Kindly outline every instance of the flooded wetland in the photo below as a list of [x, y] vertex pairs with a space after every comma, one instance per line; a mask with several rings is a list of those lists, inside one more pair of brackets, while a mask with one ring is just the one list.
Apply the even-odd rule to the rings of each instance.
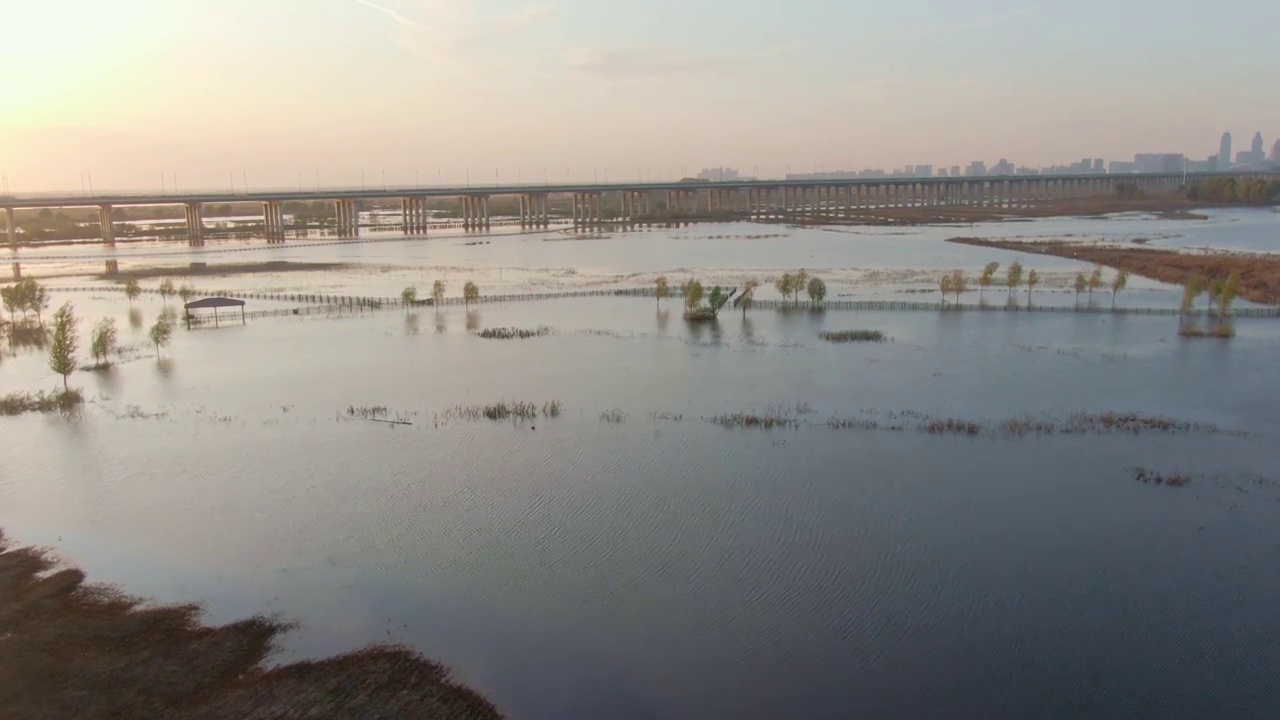
[[[1180, 287], [1134, 276], [1112, 296], [1110, 283], [1080, 295], [1072, 282], [1094, 266], [1070, 258], [945, 242], [957, 236], [1260, 253], [1280, 251], [1276, 212], [1218, 210], [1202, 221], [1124, 215], [951, 226], [818, 228], [716, 224], [577, 237], [559, 232], [405, 239], [374, 234], [362, 242], [35, 248], [14, 252], [11, 261], [50, 290], [48, 317], [67, 299], [76, 307], [86, 366], [91, 327], [113, 316], [122, 350], [109, 368], [70, 374], [82, 405], [1, 416], [0, 522], [10, 545], [38, 545], [97, 581], [158, 603], [199, 603], [213, 625], [263, 615], [297, 625], [275, 637], [267, 665], [326, 657], [378, 643], [400, 644], [442, 665], [509, 718], [763, 718], [958, 717], [1269, 717], [1280, 702], [1280, 561], [1280, 406], [1273, 391], [1280, 362], [1280, 323], [1257, 298], [1236, 300], [1232, 338], [1180, 336]], [[246, 311], [186, 328], [179, 298], [120, 292], [124, 275], [153, 291], [165, 275], [204, 294], [248, 294]], [[62, 390], [38, 341], [0, 345], [0, 397]], [[679, 285], [694, 277], [708, 288], [760, 281], [755, 307], [724, 306], [715, 322], [685, 322]], [[826, 302], [781, 299], [775, 281], [801, 268], [826, 282]], [[171, 342], [158, 346], [148, 332], [165, 307], [177, 308]], [[969, 279], [956, 310], [938, 278], [958, 267]], [[1013, 261], [1038, 271], [1039, 286], [1005, 286]], [[448, 302], [397, 301], [408, 285], [427, 300], [440, 279]], [[311, 296], [386, 299], [382, 306], [341, 306]], [[493, 302], [493, 295], [560, 295], [557, 299]], [[990, 287], [977, 281], [986, 262], [1001, 263]], [[656, 276], [670, 279], [671, 297], [654, 298]], [[121, 279], [100, 276], [108, 259], [118, 260]], [[463, 303], [465, 282], [478, 285], [479, 301]]]

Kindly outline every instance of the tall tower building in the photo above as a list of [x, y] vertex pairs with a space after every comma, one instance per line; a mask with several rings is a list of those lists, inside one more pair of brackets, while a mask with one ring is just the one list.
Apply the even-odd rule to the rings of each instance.
[[1232, 147], [1232, 137], [1230, 132], [1224, 132], [1221, 139], [1220, 150], [1218, 157], [1218, 170], [1226, 170], [1230, 168], [1232, 155], [1231, 153]]
[[1280, 139], [1277, 139], [1272, 147], [1270, 158], [1270, 162], [1280, 162]]
[[1252, 142], [1251, 152], [1254, 162], [1260, 162], [1266, 159], [1263, 144], [1263, 138], [1260, 131], [1256, 132]]

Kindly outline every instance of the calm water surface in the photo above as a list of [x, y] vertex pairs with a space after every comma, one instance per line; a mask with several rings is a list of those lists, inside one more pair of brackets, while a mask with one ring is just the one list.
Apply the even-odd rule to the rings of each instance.
[[[1179, 340], [1173, 318], [989, 313], [728, 313], [716, 327], [686, 327], [674, 306], [632, 299], [554, 301], [408, 314], [396, 311], [338, 320], [281, 320], [178, 334], [159, 365], [117, 295], [71, 294], [86, 319], [117, 314], [132, 358], [108, 375], [76, 375], [90, 402], [80, 417], [0, 418], [7, 454], [0, 476], [0, 527], [22, 541], [49, 545], [100, 580], [164, 601], [202, 601], [217, 622], [266, 611], [302, 622], [279, 654], [284, 659], [341, 651], [374, 641], [406, 642], [452, 667], [514, 718], [1171, 717], [1272, 717], [1279, 701], [1280, 489], [1280, 407], [1272, 399], [1280, 342], [1272, 320], [1240, 321], [1232, 342]], [[904, 410], [991, 421], [1110, 410], [1162, 415], [1242, 432], [995, 438], [829, 429], [830, 417], [890, 418]], [[450, 407], [501, 400], [563, 401], [564, 415], [522, 424], [463, 421], [446, 416]], [[7, 351], [0, 363], [0, 392], [53, 386], [42, 355]], [[772, 431], [723, 429], [704, 417], [769, 409], [792, 414], [799, 427]], [[829, 345], [816, 339], [821, 329], [884, 329], [894, 341], [878, 345]], [[527, 341], [481, 341], [473, 328], [543, 325], [557, 334]], [[349, 405], [384, 405], [415, 423], [401, 428], [342, 417]], [[1136, 483], [1133, 466], [1195, 475], [1185, 489]], [[149, 325], [161, 303], [145, 297], [138, 306]], [[711, 254], [704, 261], [735, 266], [739, 257]], [[698, 257], [675, 257], [665, 267], [695, 266]], [[617, 409], [624, 421], [604, 423], [599, 414]]]

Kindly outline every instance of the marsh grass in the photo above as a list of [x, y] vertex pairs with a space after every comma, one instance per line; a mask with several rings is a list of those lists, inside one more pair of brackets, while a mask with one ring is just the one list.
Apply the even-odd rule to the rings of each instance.
[[402, 646], [374, 645], [345, 655], [286, 664], [268, 659], [291, 624], [257, 615], [218, 626], [207, 624], [198, 605], [164, 605], [126, 596], [114, 587], [91, 584], [80, 569], [60, 566], [49, 552], [13, 545], [0, 533], [0, 617], [5, 618], [4, 651], [7, 660], [0, 695], [0, 718], [140, 718], [181, 717], [191, 720], [257, 717], [443, 717], [488, 720], [502, 717], [495, 706], [464, 686], [445, 668]]
[[706, 418], [710, 422], [728, 428], [751, 428], [770, 429], [792, 427], [796, 425], [795, 419], [790, 417], [766, 412], [765, 414], [745, 413], [719, 414]]
[[526, 339], [545, 336], [553, 333], [552, 327], [544, 326], [530, 329], [510, 327], [492, 328], [487, 328], [477, 333], [478, 337], [485, 339], [499, 339], [503, 340], [518, 339]]
[[819, 338], [827, 342], [838, 343], [861, 342], [884, 342], [888, 339], [883, 331], [860, 329], [858, 330], [828, 331], [819, 333]]
[[83, 393], [78, 389], [66, 389], [48, 392], [42, 391], [35, 393], [13, 393], [0, 397], [0, 416], [14, 416], [30, 412], [51, 413], [55, 412], [68, 413], [76, 409], [83, 404]]
[[1112, 412], [1074, 414], [1063, 420], [1018, 417], [998, 421], [935, 417], [920, 413], [906, 411], [892, 414], [884, 421], [866, 417], [832, 418], [826, 424], [833, 429], [882, 430], [899, 432], [914, 431], [937, 435], [946, 434], [998, 437], [1020, 437], [1032, 435], [1096, 435], [1122, 433], [1139, 434], [1219, 433], [1219, 428], [1211, 424], [1185, 422], [1164, 417]]
[[[455, 419], [469, 421], [494, 420], [499, 421], [507, 420], [520, 421], [534, 420], [540, 416], [551, 418], [559, 417], [564, 411], [564, 404], [557, 400], [551, 400], [540, 406], [536, 403], [520, 401], [502, 401], [487, 405], [455, 406], [444, 413], [443, 420], [447, 421]], [[437, 425], [441, 422], [437, 418]]]
[[619, 409], [616, 408], [602, 413], [599, 415], [601, 422], [612, 424], [621, 424], [626, 420], [627, 414]]

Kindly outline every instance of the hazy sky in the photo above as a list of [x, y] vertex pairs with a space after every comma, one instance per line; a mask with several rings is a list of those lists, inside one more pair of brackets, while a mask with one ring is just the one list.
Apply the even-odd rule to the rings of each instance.
[[1271, 0], [1077, 0], [1036, 4], [1006, 0], [643, 0], [5, 0], [0, 22], [0, 165], [13, 191], [80, 188], [83, 170], [92, 172], [95, 188], [157, 188], [176, 174], [180, 188], [296, 186], [359, 184], [362, 169], [369, 185], [421, 182], [513, 180], [611, 179], [668, 178], [722, 164], [765, 175], [818, 169], [1008, 159], [1036, 165], [1089, 157], [1124, 158], [1138, 151], [1178, 151], [1202, 158], [1216, 152], [1219, 134], [1230, 128], [1240, 149], [1261, 129], [1268, 149], [1280, 130], [1280, 66], [1276, 65], [1280, 4]]

